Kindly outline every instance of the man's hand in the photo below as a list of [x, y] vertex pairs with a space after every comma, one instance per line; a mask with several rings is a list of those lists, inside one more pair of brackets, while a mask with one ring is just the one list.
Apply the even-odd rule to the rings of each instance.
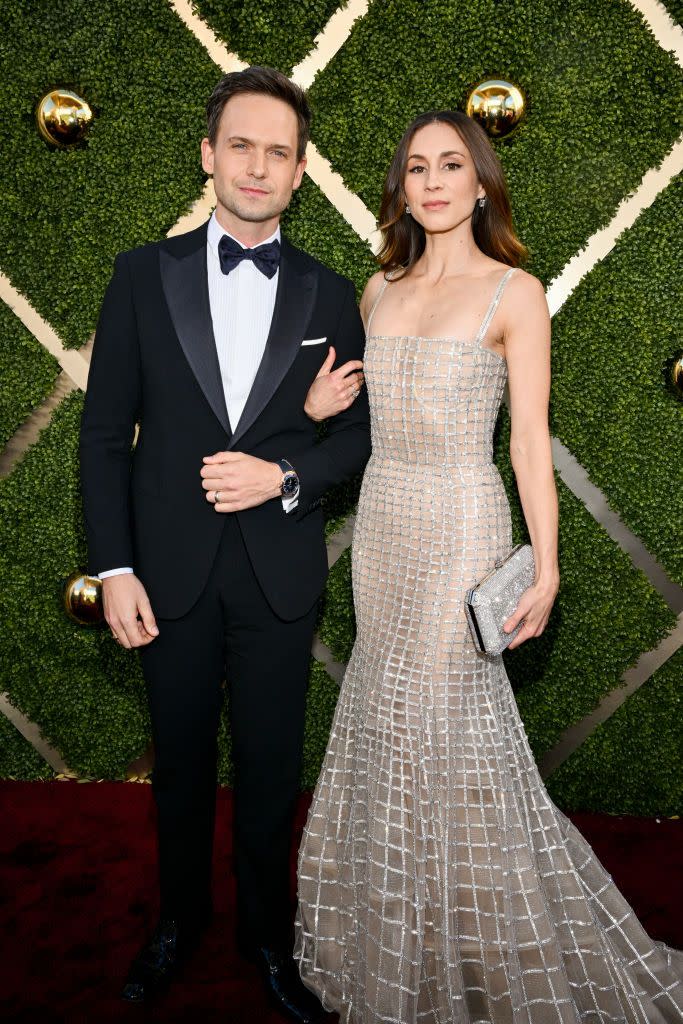
[[108, 577], [102, 580], [102, 594], [104, 615], [114, 637], [122, 646], [129, 649], [144, 646], [153, 641], [159, 633], [147, 594], [140, 580], [131, 572]]
[[201, 471], [202, 485], [206, 493], [206, 498], [214, 507], [217, 512], [233, 512], [257, 506], [281, 495], [282, 472], [277, 463], [267, 461], [242, 453], [221, 452], [203, 458], [204, 465]]

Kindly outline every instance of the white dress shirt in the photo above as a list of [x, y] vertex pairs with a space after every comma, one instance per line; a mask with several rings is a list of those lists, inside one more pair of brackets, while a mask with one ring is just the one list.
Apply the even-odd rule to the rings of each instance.
[[[243, 260], [227, 275], [222, 273], [217, 246], [225, 232], [219, 223], [214, 212], [209, 221], [207, 235], [207, 267], [210, 309], [226, 405], [233, 433], [238, 424], [264, 353], [274, 311], [279, 271], [269, 279], [248, 259]], [[283, 510], [288, 513], [298, 506], [297, 495], [282, 499]], [[133, 572], [129, 566], [99, 573], [101, 579], [114, 575]], [[259, 244], [281, 239], [279, 225], [273, 234]], [[235, 239], [243, 248], [247, 248], [239, 240]]]
[[[227, 275], [222, 273], [217, 247], [225, 232], [218, 222], [214, 213], [209, 221], [207, 237], [207, 265], [210, 307], [223, 387], [229, 419], [234, 434], [263, 356], [273, 314], [279, 276], [279, 270], [270, 280], [256, 266], [252, 260], [244, 259]], [[260, 244], [281, 239], [279, 226], [272, 235]], [[235, 239], [241, 247], [246, 248], [239, 240]]]

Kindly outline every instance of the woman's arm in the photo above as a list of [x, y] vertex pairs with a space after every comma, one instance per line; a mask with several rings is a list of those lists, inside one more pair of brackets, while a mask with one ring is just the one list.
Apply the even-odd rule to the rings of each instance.
[[304, 411], [314, 422], [321, 422], [334, 416], [351, 406], [359, 393], [364, 380], [362, 370], [363, 364], [361, 360], [351, 360], [336, 369], [332, 370], [336, 357], [336, 350], [331, 345], [327, 356], [309, 390], [305, 402]]
[[[325, 492], [331, 487], [362, 471], [370, 455], [370, 430], [367, 397], [362, 392], [352, 406], [330, 419], [324, 436], [313, 443], [310, 436], [301, 440], [305, 445], [302, 451], [292, 450], [287, 456], [295, 467], [300, 479], [299, 505], [294, 517], [299, 520], [316, 508]], [[363, 360], [365, 337], [353, 286], [349, 280], [346, 284], [342, 301], [336, 312], [331, 309], [329, 314], [331, 323], [335, 325], [330, 332], [338, 358], [347, 364]]]
[[[356, 399], [364, 382], [361, 361], [349, 361], [336, 370], [332, 370], [336, 357], [335, 349], [331, 347], [326, 358], [308, 392], [304, 407], [306, 414], [317, 423], [330, 418], [349, 407]], [[368, 316], [380, 288], [384, 276], [381, 271], [373, 275], [366, 284], [360, 304], [360, 311], [364, 327], [367, 328]]]
[[523, 595], [515, 611], [504, 627], [510, 632], [522, 618], [525, 624], [509, 647], [512, 649], [531, 637], [539, 636], [545, 628], [559, 587], [557, 543], [558, 527], [558, 504], [553, 469], [548, 419], [548, 406], [550, 391], [550, 320], [544, 291], [540, 282], [530, 275], [518, 272], [510, 283], [505, 307], [504, 342], [508, 368], [511, 422], [510, 455], [533, 550], [536, 569], [536, 583]]

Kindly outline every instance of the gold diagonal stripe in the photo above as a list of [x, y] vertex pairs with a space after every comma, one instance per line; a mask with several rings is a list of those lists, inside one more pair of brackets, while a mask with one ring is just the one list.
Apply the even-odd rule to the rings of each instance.
[[550, 776], [590, 735], [598, 725], [603, 723], [665, 663], [683, 645], [683, 613], [680, 613], [676, 627], [657, 647], [642, 654], [635, 665], [625, 672], [618, 687], [606, 694], [591, 713], [565, 731], [556, 745], [542, 757], [539, 768], [543, 778]]
[[292, 71], [291, 80], [306, 90], [310, 87], [316, 75], [326, 67], [347, 40], [355, 23], [367, 14], [370, 0], [350, 0], [347, 4], [341, 6], [333, 13], [324, 27], [314, 40], [312, 48], [299, 64]]
[[569, 260], [558, 277], [553, 280], [547, 290], [546, 296], [551, 316], [555, 315], [568, 299], [584, 277], [612, 251], [618, 238], [626, 231], [632, 227], [643, 212], [650, 207], [657, 197], [683, 169], [683, 135], [674, 145], [659, 167], [648, 170], [634, 193], [622, 200], [609, 224], [592, 235], [582, 250]]
[[43, 736], [38, 726], [27, 718], [22, 712], [11, 703], [7, 693], [0, 693], [0, 710], [34, 748], [56, 772], [69, 774], [69, 770], [57, 749], [52, 746]]
[[683, 68], [683, 29], [673, 19], [664, 5], [657, 0], [630, 0], [631, 6], [640, 13], [661, 48], [667, 52], [671, 52]]
[[9, 475], [31, 445], [35, 443], [41, 431], [49, 424], [54, 410], [68, 394], [77, 387], [65, 372], [61, 372], [57, 378], [52, 392], [33, 410], [0, 452], [0, 479]]
[[8, 277], [0, 271], [0, 300], [4, 301], [32, 334], [58, 361], [62, 368], [80, 389], [86, 390], [89, 362], [79, 349], [66, 349], [57, 333], [36, 311], [29, 302], [11, 283]]
[[588, 511], [609, 535], [630, 558], [636, 568], [641, 570], [673, 611], [677, 614], [683, 610], [683, 588], [669, 577], [664, 569], [635, 534], [630, 531], [618, 514], [610, 508], [602, 491], [591, 482], [586, 471], [570, 452], [557, 438], [552, 438], [553, 461], [562, 480], [574, 494], [579, 494]]

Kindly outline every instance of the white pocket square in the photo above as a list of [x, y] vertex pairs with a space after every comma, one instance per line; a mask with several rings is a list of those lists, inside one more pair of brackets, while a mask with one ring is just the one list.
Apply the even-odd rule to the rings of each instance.
[[301, 344], [302, 347], [305, 346], [319, 345], [324, 343], [327, 341], [327, 337], [303, 340]]

